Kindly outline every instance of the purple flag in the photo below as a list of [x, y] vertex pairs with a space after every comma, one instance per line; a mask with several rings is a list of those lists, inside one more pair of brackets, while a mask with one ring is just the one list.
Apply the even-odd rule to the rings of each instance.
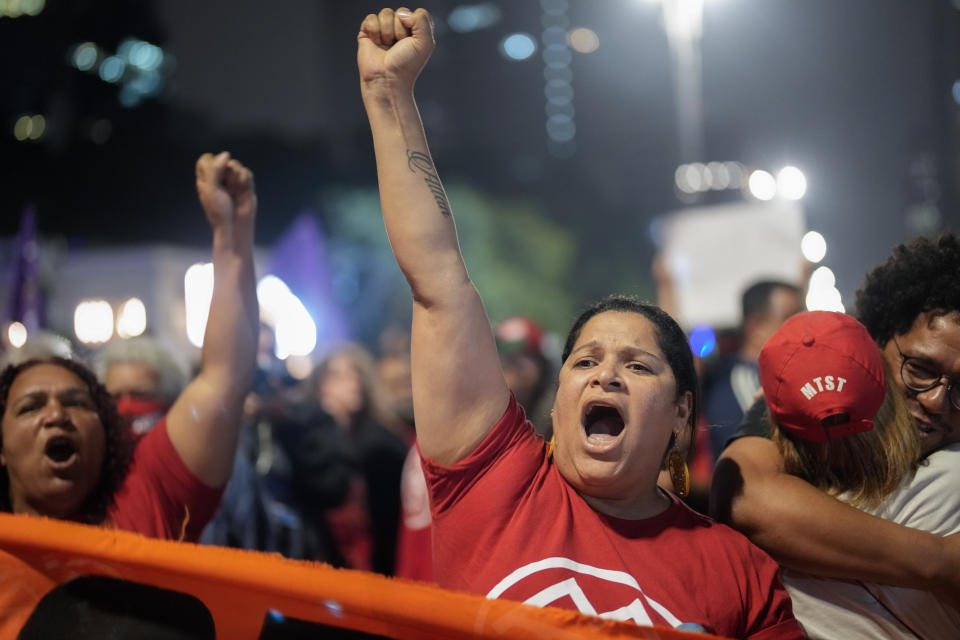
[[23, 211], [15, 248], [13, 270], [8, 308], [9, 320], [21, 322], [31, 334], [45, 325], [43, 300], [39, 269], [39, 245], [37, 240], [36, 211], [34, 205], [28, 205]]

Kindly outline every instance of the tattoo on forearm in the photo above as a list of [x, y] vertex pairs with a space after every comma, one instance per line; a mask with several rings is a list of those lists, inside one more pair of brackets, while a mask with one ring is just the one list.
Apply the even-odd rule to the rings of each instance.
[[408, 166], [413, 173], [419, 172], [424, 175], [424, 180], [439, 207], [441, 214], [445, 216], [451, 216], [450, 208], [443, 188], [430, 157], [425, 153], [407, 149]]

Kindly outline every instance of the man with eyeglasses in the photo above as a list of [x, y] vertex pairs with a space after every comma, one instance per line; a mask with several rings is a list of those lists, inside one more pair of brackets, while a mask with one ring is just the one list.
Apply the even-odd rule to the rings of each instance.
[[[924, 313], [917, 318], [914, 328], [899, 338], [912, 346], [907, 348], [908, 353], [918, 353], [922, 355], [906, 355], [897, 337], [890, 341], [885, 351], [889, 353], [891, 344], [900, 362], [900, 383], [907, 392], [912, 414], [917, 426], [924, 454], [929, 454], [943, 446], [960, 441], [960, 428], [957, 424], [957, 414], [960, 410], [960, 376], [943, 372], [943, 361], [952, 362], [951, 369], [955, 372], [960, 371], [960, 345], [956, 344], [954, 333], [958, 332], [957, 320], [948, 314]], [[888, 361], [893, 357], [888, 353], [884, 353]]]
[[[883, 352], [890, 378], [903, 393], [923, 454], [917, 470], [885, 503], [875, 516], [854, 508], [786, 472], [778, 449], [748, 416], [737, 438], [729, 443], [715, 470], [711, 499], [711, 515], [744, 533], [785, 567], [821, 577], [848, 580], [864, 588], [864, 604], [890, 619], [892, 627], [877, 635], [858, 635], [845, 627], [838, 637], [960, 638], [960, 542], [960, 535], [948, 535], [960, 530], [960, 239], [950, 232], [935, 240], [920, 238], [896, 248], [886, 263], [872, 270], [857, 293], [856, 314]], [[920, 605], [905, 616], [890, 602], [901, 595], [920, 594], [919, 590], [931, 592], [947, 606], [932, 614]], [[894, 586], [874, 589], [868, 583]]]
[[857, 316], [866, 327], [882, 350], [890, 372], [899, 372], [894, 378], [905, 392], [910, 412], [917, 426], [924, 455], [960, 440], [960, 387], [956, 384], [960, 377], [960, 241], [954, 233], [947, 233], [934, 242], [923, 237], [896, 248], [886, 263], [869, 273], [863, 287], [857, 292]]
[[894, 340], [898, 354], [902, 361], [900, 373], [904, 386], [918, 394], [933, 390], [937, 387], [943, 385], [949, 401], [954, 408], [960, 409], [960, 386], [945, 374], [937, 372], [925, 362], [926, 358], [905, 355], [896, 340]]

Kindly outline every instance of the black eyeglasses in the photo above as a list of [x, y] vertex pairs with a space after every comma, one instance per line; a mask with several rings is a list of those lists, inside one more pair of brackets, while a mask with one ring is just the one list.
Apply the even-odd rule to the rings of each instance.
[[900, 349], [898, 342], [894, 339], [895, 345], [902, 360], [900, 375], [905, 387], [917, 393], [923, 393], [943, 384], [951, 405], [960, 411], [960, 383], [943, 374], [932, 370], [916, 358], [904, 355]]

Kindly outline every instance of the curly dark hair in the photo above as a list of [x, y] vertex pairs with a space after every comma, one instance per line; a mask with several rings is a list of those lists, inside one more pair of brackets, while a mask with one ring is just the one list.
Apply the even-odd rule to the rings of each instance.
[[894, 336], [909, 332], [919, 314], [927, 312], [948, 314], [960, 311], [960, 240], [954, 233], [945, 233], [935, 240], [919, 237], [896, 247], [888, 261], [869, 272], [863, 286], [856, 293], [856, 316], [882, 349]]
[[[88, 524], [100, 525], [105, 521], [108, 507], [113, 503], [114, 495], [127, 473], [133, 452], [134, 442], [130, 428], [119, 416], [113, 399], [91, 370], [79, 362], [58, 357], [45, 357], [7, 366], [0, 375], [0, 416], [4, 415], [11, 386], [19, 374], [34, 366], [48, 364], [59, 366], [73, 373], [83, 381], [89, 391], [105, 433], [105, 454], [99, 482], [85, 500], [78, 511], [71, 519]], [[10, 495], [9, 478], [5, 469], [0, 472], [0, 511], [12, 512]], [[0, 449], [2, 449], [2, 431], [0, 431]]]

